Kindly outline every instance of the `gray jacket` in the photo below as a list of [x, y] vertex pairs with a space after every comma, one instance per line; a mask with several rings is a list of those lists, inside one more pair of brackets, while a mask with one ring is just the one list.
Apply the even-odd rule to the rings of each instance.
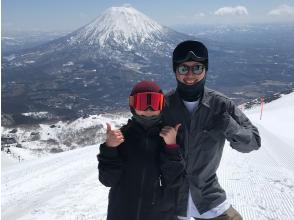
[[[216, 171], [219, 166], [221, 160], [224, 144], [226, 138], [230, 143], [231, 147], [241, 152], [246, 153], [259, 148], [261, 144], [259, 133], [257, 129], [249, 120], [236, 106], [230, 99], [215, 91], [205, 88], [203, 96], [199, 103], [197, 110], [190, 114], [186, 108], [177, 91], [174, 91], [166, 95], [166, 105], [163, 114], [164, 123], [171, 126], [181, 123], [182, 125], [178, 131], [177, 142], [181, 147], [185, 159], [186, 167], [186, 171], [184, 180], [179, 190], [177, 202], [177, 214], [181, 216], [186, 216], [189, 189], [190, 189], [193, 200], [198, 210], [201, 214], [217, 206], [226, 200], [226, 195], [219, 183], [216, 175]], [[224, 116], [226, 111], [226, 121]]]

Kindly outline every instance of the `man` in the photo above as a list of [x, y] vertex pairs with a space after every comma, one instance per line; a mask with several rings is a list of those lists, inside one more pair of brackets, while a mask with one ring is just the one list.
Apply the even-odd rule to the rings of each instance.
[[232, 220], [242, 220], [241, 216], [231, 205], [227, 200], [225, 192], [219, 184], [217, 179], [216, 172], [221, 160], [224, 144], [226, 139], [230, 142], [230, 146], [240, 152], [246, 153], [260, 148], [260, 137], [257, 129], [229, 98], [215, 91], [209, 89], [205, 87], [205, 82], [208, 69], [208, 53], [207, 49], [201, 42], [195, 41], [184, 41], [177, 46], [173, 53], [173, 69], [175, 73], [177, 82], [177, 89], [166, 95], [166, 106], [163, 113], [165, 123], [171, 126], [181, 123], [177, 137], [177, 143], [181, 146], [185, 160], [186, 172], [184, 182], [179, 190], [177, 202], [177, 212], [180, 219], [190, 219], [191, 216], [197, 219]]

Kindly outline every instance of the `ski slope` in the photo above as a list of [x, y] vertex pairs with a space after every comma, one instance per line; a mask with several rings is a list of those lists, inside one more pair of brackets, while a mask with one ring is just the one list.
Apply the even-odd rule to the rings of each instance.
[[[100, 151], [97, 145], [84, 148], [24, 161], [18, 162], [6, 154], [2, 154], [1, 195], [2, 220], [50, 220], [54, 219], [67, 220], [86, 220], [90, 219], [101, 220], [106, 219], [108, 189], [99, 183], [98, 178], [96, 154]], [[220, 183], [226, 191], [228, 198], [236, 209], [240, 212], [245, 220], [294, 220], [294, 114], [294, 92], [264, 106], [263, 119], [259, 120], [261, 110], [257, 107], [245, 112], [248, 116], [259, 129], [262, 139], [262, 146], [260, 150], [245, 154], [240, 153], [230, 148], [227, 142], [225, 147], [223, 157], [218, 173]]]

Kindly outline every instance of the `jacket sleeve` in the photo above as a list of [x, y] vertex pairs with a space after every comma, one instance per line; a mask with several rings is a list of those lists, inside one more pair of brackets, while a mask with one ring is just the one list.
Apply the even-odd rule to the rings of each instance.
[[227, 104], [228, 111], [229, 115], [229, 120], [228, 125], [225, 131], [225, 134], [226, 138], [230, 143], [231, 147], [241, 152], [246, 153], [250, 152], [250, 151], [259, 149], [261, 145], [261, 141], [258, 130], [250, 121], [242, 111], [231, 101], [230, 100]]
[[119, 146], [114, 148], [106, 146], [106, 144], [104, 143], [100, 145], [100, 152], [97, 156], [98, 161], [99, 181], [104, 185], [108, 187], [111, 187], [115, 185], [119, 182], [122, 172], [122, 168], [123, 164], [122, 160], [119, 154], [119, 149], [118, 149], [122, 144]]
[[171, 188], [181, 185], [182, 181], [184, 177], [185, 167], [184, 160], [181, 154], [180, 149], [178, 145], [172, 147], [166, 146], [165, 146], [163, 151], [162, 151], [160, 156], [161, 158], [161, 170], [163, 177], [164, 184], [168, 187]]

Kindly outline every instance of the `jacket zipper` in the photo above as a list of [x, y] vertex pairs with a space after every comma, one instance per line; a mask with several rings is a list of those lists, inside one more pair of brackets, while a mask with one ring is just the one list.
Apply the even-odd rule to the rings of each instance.
[[[146, 164], [144, 160], [144, 164], [143, 169], [141, 182], [140, 187], [140, 191], [138, 204], [137, 215], [136, 220], [140, 220], [140, 215], [142, 204], [142, 192], [145, 179], [146, 171]], [[146, 139], [145, 149], [147, 149], [148, 143], [148, 135]]]
[[188, 138], [187, 143], [187, 154], [186, 152], [187, 157], [186, 160], [187, 160], [186, 164], [186, 168], [188, 171], [189, 167], [188, 169], [189, 160], [190, 156], [189, 158], [190, 150], [190, 142], [191, 130], [192, 118], [190, 121], [189, 131], [188, 129], [188, 135], [187, 140]]
[[190, 148], [190, 136], [192, 135], [191, 132], [192, 129], [191, 128], [193, 117], [199, 111], [200, 103], [199, 103], [197, 107], [196, 111], [191, 114], [190, 121], [188, 136], [187, 145], [187, 156], [188, 154], [186, 161], [187, 159], [186, 166], [186, 170], [189, 170], [188, 166], [189, 162]]

